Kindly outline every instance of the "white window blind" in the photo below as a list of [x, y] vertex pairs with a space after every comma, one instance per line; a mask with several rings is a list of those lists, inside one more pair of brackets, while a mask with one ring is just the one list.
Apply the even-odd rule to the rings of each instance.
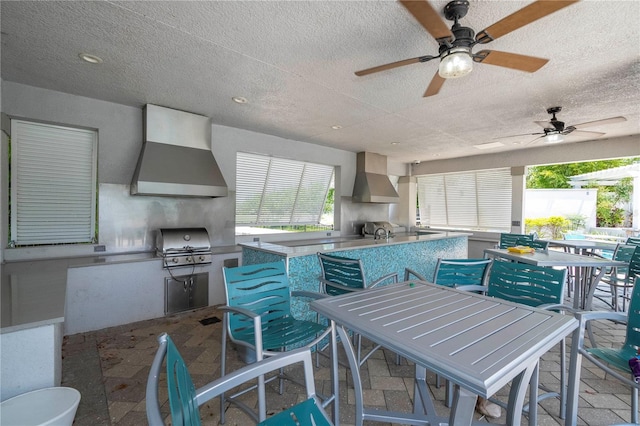
[[510, 230], [511, 214], [511, 177], [509, 168], [423, 176], [417, 177], [418, 187], [418, 195], [421, 223], [436, 227], [450, 227], [470, 229], [495, 230]]
[[238, 153], [236, 169], [236, 225], [289, 225], [318, 224], [320, 219], [333, 174], [333, 167], [324, 165], [246, 153]]
[[96, 211], [97, 153], [97, 131], [64, 127], [18, 120], [12, 120], [11, 130], [11, 239], [15, 245], [28, 245], [93, 242], [95, 235]]

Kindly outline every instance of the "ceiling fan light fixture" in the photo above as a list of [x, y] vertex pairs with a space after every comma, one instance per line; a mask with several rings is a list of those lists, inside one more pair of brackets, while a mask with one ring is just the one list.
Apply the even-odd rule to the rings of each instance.
[[544, 137], [545, 141], [545, 143], [551, 143], [549, 144], [563, 142], [564, 140], [563, 135], [559, 133], [554, 133], [556, 134], [548, 134]]
[[473, 68], [473, 61], [469, 47], [454, 47], [447, 52], [446, 55], [441, 58], [438, 74], [443, 78], [459, 78], [471, 72]]

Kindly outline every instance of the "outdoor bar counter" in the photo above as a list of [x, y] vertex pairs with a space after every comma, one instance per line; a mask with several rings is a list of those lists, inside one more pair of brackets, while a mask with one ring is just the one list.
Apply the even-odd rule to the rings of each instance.
[[438, 258], [467, 258], [469, 234], [457, 232], [436, 232], [425, 235], [400, 234], [387, 240], [381, 239], [350, 237], [343, 237], [301, 241], [294, 241], [274, 243], [258, 242], [242, 243], [242, 261], [244, 265], [264, 263], [285, 260], [292, 290], [318, 291], [321, 271], [317, 252], [328, 253], [343, 257], [361, 259], [364, 267], [366, 280], [370, 282], [384, 275], [394, 272], [398, 273], [398, 280], [403, 281], [405, 266], [413, 269], [430, 279], [433, 275]]

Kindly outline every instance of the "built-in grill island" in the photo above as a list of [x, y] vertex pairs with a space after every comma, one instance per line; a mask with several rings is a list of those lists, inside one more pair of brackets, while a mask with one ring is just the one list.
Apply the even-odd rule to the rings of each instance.
[[168, 271], [169, 276], [165, 278], [165, 314], [171, 314], [187, 310], [208, 306], [208, 288], [209, 276], [208, 272], [197, 272], [199, 266], [211, 264], [212, 256], [209, 236], [206, 228], [164, 228], [158, 230], [156, 237], [156, 253], [162, 260], [163, 268]]

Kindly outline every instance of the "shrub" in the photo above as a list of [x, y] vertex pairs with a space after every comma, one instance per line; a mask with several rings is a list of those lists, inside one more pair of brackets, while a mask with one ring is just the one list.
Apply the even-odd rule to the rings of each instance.
[[564, 232], [565, 232], [571, 227], [571, 221], [568, 220], [561, 216], [553, 216], [546, 218], [541, 218], [525, 219], [525, 232], [528, 233], [536, 232], [539, 238], [545, 239], [543, 238], [561, 239]]

